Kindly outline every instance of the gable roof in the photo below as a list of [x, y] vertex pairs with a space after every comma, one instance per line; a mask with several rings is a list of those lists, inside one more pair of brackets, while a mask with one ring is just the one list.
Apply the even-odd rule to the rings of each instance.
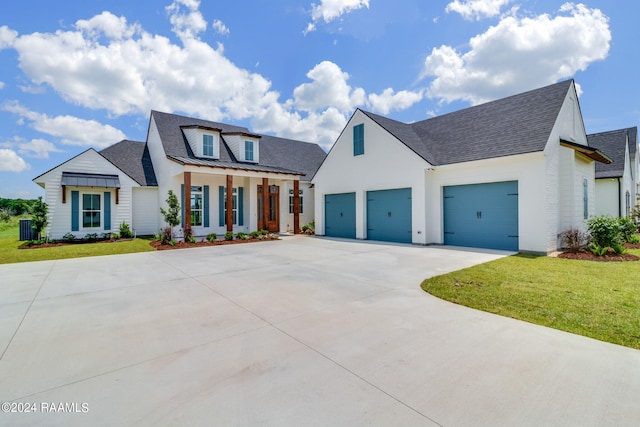
[[573, 80], [567, 80], [555, 84], [471, 107], [411, 124], [406, 124], [371, 113], [362, 111], [368, 116], [432, 165], [441, 165], [543, 151], [568, 92], [573, 84]]
[[587, 135], [589, 145], [605, 153], [614, 161], [610, 164], [596, 163], [596, 178], [616, 178], [624, 176], [625, 160], [625, 154], [627, 146], [627, 140], [629, 133], [629, 129], [621, 129], [617, 130], [604, 132]]
[[142, 186], [157, 186], [157, 182], [153, 166], [148, 149], [145, 143], [136, 141], [127, 140], [123, 140], [102, 150], [99, 153], [117, 167]]
[[[206, 166], [255, 171], [294, 174], [310, 180], [313, 175], [323, 161], [326, 154], [319, 145], [296, 140], [281, 138], [253, 133], [244, 127], [155, 111], [151, 111], [151, 115], [155, 121], [167, 157], [182, 164], [191, 164]], [[220, 158], [215, 160], [196, 157], [190, 148], [182, 129], [188, 127], [200, 127], [219, 130], [221, 134]], [[225, 135], [247, 135], [260, 138], [259, 154], [259, 163], [239, 162], [229, 148], [224, 138]]]

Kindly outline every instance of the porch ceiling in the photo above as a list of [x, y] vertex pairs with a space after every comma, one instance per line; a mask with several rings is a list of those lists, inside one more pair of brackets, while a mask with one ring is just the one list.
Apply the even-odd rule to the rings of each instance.
[[269, 174], [288, 175], [292, 175], [297, 177], [305, 175], [303, 173], [273, 166], [255, 164], [230, 162], [224, 162], [216, 160], [212, 160], [196, 158], [170, 156], [166, 156], [171, 160], [182, 165], [189, 166], [195, 166], [199, 168], [197, 172], [203, 173], [202, 167], [211, 168], [213, 173], [217, 169], [223, 170], [222, 174], [227, 174], [229, 170], [233, 170], [249, 172], [256, 172], [261, 174], [261, 177], [265, 173]]

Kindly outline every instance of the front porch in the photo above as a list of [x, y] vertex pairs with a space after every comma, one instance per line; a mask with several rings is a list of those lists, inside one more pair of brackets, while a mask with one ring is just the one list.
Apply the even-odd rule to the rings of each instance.
[[[204, 168], [187, 166], [183, 172], [175, 176], [174, 180], [179, 183], [182, 212], [182, 228], [191, 227], [194, 236], [205, 236], [210, 233], [223, 234], [227, 232], [248, 232], [262, 230], [273, 232], [288, 232], [299, 233], [303, 194], [299, 180], [300, 176], [289, 173], [258, 172], [217, 168]], [[310, 195], [306, 200], [313, 200]]]

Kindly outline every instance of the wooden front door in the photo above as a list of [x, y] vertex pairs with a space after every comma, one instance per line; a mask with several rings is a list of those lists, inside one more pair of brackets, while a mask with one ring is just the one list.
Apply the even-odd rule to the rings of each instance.
[[[273, 185], [268, 186], [267, 191], [267, 202], [265, 207], [264, 198], [265, 193], [264, 193], [262, 185], [258, 185], [257, 189], [258, 219], [258, 229], [261, 230], [265, 229], [271, 232], [280, 232], [279, 215], [279, 209], [280, 205], [279, 200], [279, 186]], [[266, 224], [265, 221], [265, 216], [266, 218]]]

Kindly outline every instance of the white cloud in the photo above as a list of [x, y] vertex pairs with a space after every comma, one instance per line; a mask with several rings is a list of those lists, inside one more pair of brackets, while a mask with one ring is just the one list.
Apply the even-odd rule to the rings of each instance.
[[222, 35], [226, 35], [230, 34], [230, 31], [228, 27], [220, 20], [214, 20], [212, 24], [213, 29], [219, 34]]
[[405, 90], [395, 93], [392, 88], [387, 88], [380, 94], [370, 94], [368, 97], [369, 104], [375, 112], [385, 115], [394, 110], [403, 110], [410, 107], [424, 98], [424, 91], [413, 92]]
[[492, 17], [498, 15], [502, 7], [510, 3], [513, 0], [455, 0], [446, 6], [446, 12], [456, 12], [463, 16], [464, 19], [471, 20], [475, 19], [480, 20], [481, 18]]
[[0, 172], [21, 172], [30, 169], [30, 166], [14, 151], [10, 149], [6, 149], [2, 148], [4, 149], [0, 149]]
[[46, 140], [42, 139], [34, 139], [27, 142], [23, 142], [19, 144], [19, 149], [20, 153], [30, 157], [45, 159], [49, 158], [49, 152], [61, 152], [62, 150], [57, 149], [54, 144]]
[[[170, 21], [173, 26], [173, 31], [182, 39], [191, 39], [197, 36], [200, 32], [206, 31], [207, 24], [199, 10], [200, 0], [175, 0], [172, 4], [166, 7], [167, 12], [169, 13]], [[185, 13], [183, 9], [183, 5], [188, 9]]]
[[0, 26], [0, 50], [12, 47], [15, 40], [18, 34], [17, 32], [9, 28], [5, 25], [6, 26]]
[[312, 4], [312, 18], [315, 22], [321, 19], [328, 23], [338, 18], [344, 14], [357, 10], [363, 7], [369, 8], [369, 0], [321, 0], [320, 4]]
[[599, 9], [590, 9], [581, 4], [565, 3], [556, 16], [543, 15], [521, 18], [515, 15], [503, 17], [497, 25], [491, 27], [484, 33], [472, 38], [469, 43], [470, 50], [461, 54], [453, 47], [444, 45], [434, 49], [426, 59], [421, 77], [433, 76], [428, 91], [428, 96], [446, 101], [465, 100], [475, 104], [552, 83], [561, 79], [571, 77], [578, 71], [586, 69], [592, 62], [605, 59], [609, 51], [611, 36], [607, 18]]
[[76, 28], [85, 34], [95, 38], [103, 35], [109, 38], [118, 40], [119, 39], [130, 38], [140, 30], [139, 25], [128, 25], [125, 17], [117, 17], [109, 12], [105, 11], [88, 20], [80, 20], [76, 22]]
[[0, 82], [0, 89], [3, 89], [5, 85], [5, 83], [1, 81]]
[[[30, 127], [42, 133], [57, 137], [61, 139], [61, 143], [68, 145], [83, 146], [90, 146], [98, 148], [104, 148], [126, 138], [124, 134], [119, 130], [109, 125], [104, 125], [94, 120], [87, 120], [67, 115], [63, 116], [50, 117], [44, 114], [31, 111], [16, 102], [11, 102], [3, 104], [2, 109], [19, 115], [21, 118], [30, 122]], [[39, 150], [45, 149], [45, 144], [39, 143]], [[36, 148], [32, 145], [23, 149]]]
[[337, 108], [340, 112], [347, 113], [351, 111], [358, 105], [362, 105], [365, 101], [365, 93], [363, 89], [359, 88], [353, 88], [346, 83], [350, 76], [347, 73], [342, 71], [335, 63], [328, 61], [323, 61], [307, 73], [307, 77], [313, 81], [310, 83], [305, 83], [300, 85], [294, 89], [294, 104], [296, 108], [308, 112], [317, 110], [323, 107], [330, 106]]

